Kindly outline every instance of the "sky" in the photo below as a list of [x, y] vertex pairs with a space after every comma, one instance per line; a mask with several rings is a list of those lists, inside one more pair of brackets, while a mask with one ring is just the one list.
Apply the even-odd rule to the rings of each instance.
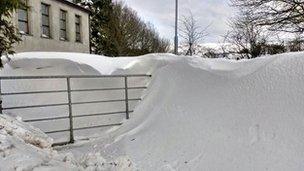
[[[180, 17], [189, 15], [189, 9], [198, 21], [201, 27], [205, 27], [209, 25], [207, 32], [208, 32], [208, 36], [204, 39], [202, 43], [217, 43], [221, 40], [223, 35], [227, 32], [229, 28], [227, 24], [227, 20], [233, 16], [233, 9], [229, 5], [229, 0], [179, 0], [179, 5]], [[122, 0], [125, 4], [137, 11], [139, 15], [143, 20], [147, 22], [151, 22], [156, 28], [162, 37], [169, 39], [173, 42], [174, 34], [174, 27], [175, 5], [175, 0]]]

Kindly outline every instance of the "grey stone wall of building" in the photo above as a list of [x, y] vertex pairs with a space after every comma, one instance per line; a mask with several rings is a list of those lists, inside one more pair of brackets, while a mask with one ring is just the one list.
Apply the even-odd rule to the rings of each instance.
[[[90, 52], [89, 35], [89, 14], [84, 11], [56, 0], [28, 0], [29, 12], [29, 35], [22, 35], [22, 42], [16, 44], [15, 49], [16, 52], [45, 51], [46, 52], [73, 52], [88, 53]], [[50, 5], [50, 24], [51, 38], [43, 38], [41, 28], [41, 12], [40, 14], [41, 3], [44, 3]], [[67, 11], [67, 41], [60, 40], [60, 10], [64, 10]], [[76, 37], [75, 22], [75, 15], [81, 16], [81, 42], [75, 42]], [[15, 13], [13, 19], [17, 27], [18, 25], [18, 15], [19, 14]]]

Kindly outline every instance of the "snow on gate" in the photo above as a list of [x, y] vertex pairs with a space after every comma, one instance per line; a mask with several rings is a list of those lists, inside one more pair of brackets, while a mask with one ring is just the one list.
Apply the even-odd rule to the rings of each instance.
[[2, 88], [1, 93], [3, 100], [3, 112], [7, 114], [16, 115], [22, 117], [25, 122], [29, 122], [54, 138], [56, 143], [64, 143], [68, 142], [73, 143], [75, 138], [79, 139], [84, 138], [88, 138], [100, 134], [113, 126], [119, 126], [125, 118], [129, 119], [129, 116], [137, 102], [141, 100], [142, 91], [146, 89], [147, 78], [151, 75], [100, 75], [88, 76], [82, 75], [80, 76], [29, 76], [1, 77]]

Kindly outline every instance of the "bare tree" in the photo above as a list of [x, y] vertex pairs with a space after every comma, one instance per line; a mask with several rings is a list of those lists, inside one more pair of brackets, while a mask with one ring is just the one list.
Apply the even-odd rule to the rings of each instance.
[[291, 40], [287, 42], [287, 46], [289, 50], [290, 51], [292, 52], [303, 51], [304, 40], [302, 35], [300, 34], [295, 34], [295, 37]]
[[188, 55], [192, 56], [195, 50], [195, 48], [196, 44], [202, 40], [202, 39], [208, 35], [207, 32], [207, 28], [210, 26], [208, 26], [204, 28], [200, 26], [198, 22], [195, 18], [192, 12], [190, 11], [188, 16], [182, 16], [184, 17], [180, 20], [181, 24], [180, 23], [181, 27], [179, 28], [180, 32], [180, 35], [185, 41], [189, 47], [186, 55]]
[[263, 46], [266, 44], [266, 41], [269, 35], [267, 31], [260, 27], [256, 25], [255, 20], [249, 12], [245, 11], [240, 11], [237, 17], [231, 20], [230, 24], [231, 30], [226, 34], [225, 39], [226, 41], [232, 44], [235, 52], [240, 54], [242, 58], [253, 58], [261, 55]]
[[304, 0], [231, 0], [232, 5], [251, 12], [252, 16], [256, 19], [256, 24], [263, 26], [267, 26], [269, 30], [276, 31], [294, 32], [298, 32], [303, 33], [304, 31]]

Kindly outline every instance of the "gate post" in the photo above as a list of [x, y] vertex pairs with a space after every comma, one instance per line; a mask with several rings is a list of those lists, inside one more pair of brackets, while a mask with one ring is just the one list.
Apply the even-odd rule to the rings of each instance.
[[0, 78], [0, 114], [3, 114], [2, 101], [2, 87], [1, 86], [2, 86], [1, 82], [2, 84], [2, 79]]
[[125, 90], [125, 98], [126, 112], [126, 119], [129, 119], [130, 118], [129, 113], [129, 109], [128, 94], [128, 77], [126, 76], [124, 76]]
[[69, 113], [69, 117], [70, 133], [70, 139], [69, 143], [74, 143], [74, 139], [73, 126], [73, 122], [72, 107], [71, 92], [70, 77], [67, 77], [67, 87], [68, 99]]

